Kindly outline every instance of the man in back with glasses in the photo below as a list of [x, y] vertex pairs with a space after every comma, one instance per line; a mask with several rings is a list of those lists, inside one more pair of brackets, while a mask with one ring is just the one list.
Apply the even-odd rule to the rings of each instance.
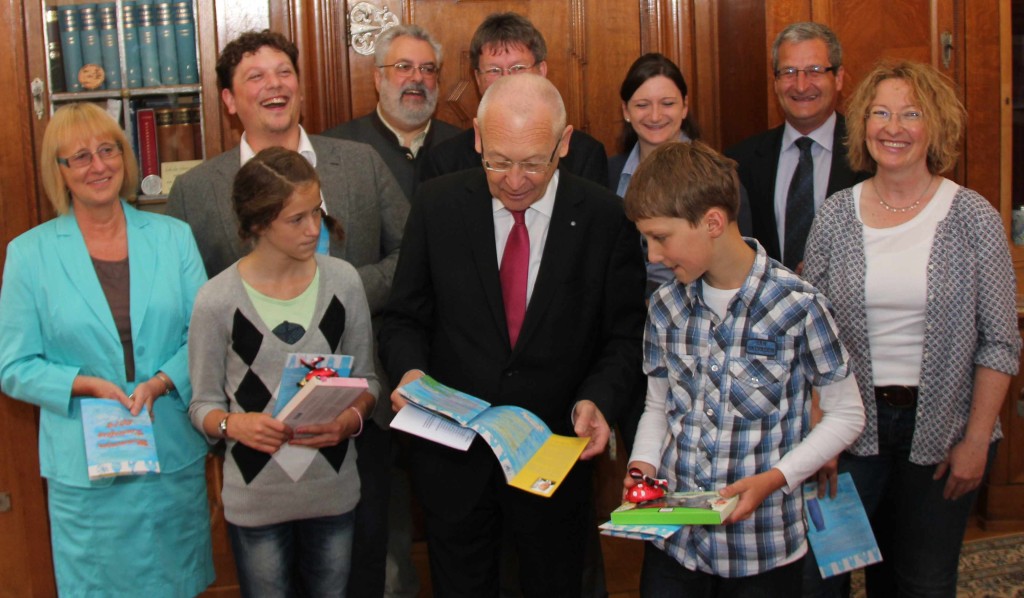
[[823, 24], [797, 21], [778, 33], [772, 48], [772, 66], [775, 92], [785, 117], [785, 124], [753, 136], [726, 150], [725, 154], [738, 162], [739, 178], [749, 195], [753, 233], [769, 255], [799, 273], [807, 236], [816, 210], [828, 195], [851, 186], [864, 178], [852, 172], [847, 162], [844, 141], [846, 134], [845, 118], [835, 110], [846, 74], [842, 66], [842, 48], [834, 32]]
[[373, 146], [382, 157], [408, 198], [412, 200], [426, 154], [436, 145], [458, 134], [460, 130], [451, 124], [433, 118], [438, 99], [439, 81], [443, 58], [441, 45], [427, 31], [416, 25], [401, 25], [387, 30], [376, 42], [374, 82], [379, 100], [375, 110], [369, 114], [342, 124], [324, 132], [325, 136], [362, 142]]
[[[528, 19], [516, 13], [508, 12], [490, 14], [475, 31], [470, 46], [470, 61], [481, 98], [492, 84], [503, 76], [524, 73], [532, 73], [547, 77], [547, 47], [543, 36]], [[470, 128], [429, 151], [421, 175], [421, 180], [479, 166], [481, 157], [474, 147], [474, 130]], [[560, 168], [603, 185], [607, 185], [607, 156], [603, 145], [593, 137], [581, 131], [573, 130], [568, 152], [560, 162]]]

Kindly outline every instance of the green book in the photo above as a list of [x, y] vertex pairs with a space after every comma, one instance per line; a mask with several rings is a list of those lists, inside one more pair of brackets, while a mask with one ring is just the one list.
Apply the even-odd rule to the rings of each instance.
[[639, 503], [625, 502], [611, 513], [611, 523], [618, 525], [717, 525], [722, 523], [735, 508], [738, 502], [738, 495], [728, 499], [720, 497], [717, 491], [705, 492], [669, 493], [662, 498]]

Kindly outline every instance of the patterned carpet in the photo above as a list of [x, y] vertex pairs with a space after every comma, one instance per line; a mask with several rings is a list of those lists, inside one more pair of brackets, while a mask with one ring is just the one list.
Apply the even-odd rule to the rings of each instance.
[[[957, 598], [1024, 598], [1024, 534], [1014, 534], [995, 538], [973, 541], [965, 544], [961, 552]], [[852, 578], [851, 597], [861, 598], [865, 596], [862, 572], [856, 572]]]

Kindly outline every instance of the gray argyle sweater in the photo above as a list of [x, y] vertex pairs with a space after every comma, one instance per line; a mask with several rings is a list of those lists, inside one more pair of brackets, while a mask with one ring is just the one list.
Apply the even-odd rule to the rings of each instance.
[[[193, 424], [201, 431], [204, 418], [212, 409], [225, 409], [232, 413], [260, 411], [272, 413], [283, 367], [289, 353], [345, 354], [354, 356], [351, 376], [367, 378], [372, 395], [379, 396], [379, 387], [373, 368], [371, 323], [363, 285], [354, 267], [338, 258], [318, 256], [319, 286], [315, 312], [306, 332], [292, 345], [278, 338], [259, 317], [246, 292], [235, 263], [199, 289], [189, 331], [189, 362], [194, 394], [189, 409]], [[355, 443], [347, 440], [334, 447], [319, 449], [298, 480], [293, 480], [279, 464], [280, 451], [274, 457], [234, 441], [227, 441], [222, 497], [227, 521], [240, 526], [259, 526], [293, 520], [336, 515], [352, 510], [360, 498], [360, 485], [355, 463]]]

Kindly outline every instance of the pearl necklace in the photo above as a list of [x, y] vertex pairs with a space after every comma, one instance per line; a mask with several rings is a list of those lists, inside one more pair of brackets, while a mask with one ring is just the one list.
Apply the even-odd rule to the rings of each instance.
[[934, 175], [931, 175], [924, 189], [918, 199], [910, 205], [905, 207], [895, 207], [885, 201], [882, 197], [882, 195], [873, 178], [871, 180], [872, 185], [875, 192], [878, 197], [879, 204], [886, 210], [892, 213], [906, 213], [915, 210], [924, 198], [934, 179]]

